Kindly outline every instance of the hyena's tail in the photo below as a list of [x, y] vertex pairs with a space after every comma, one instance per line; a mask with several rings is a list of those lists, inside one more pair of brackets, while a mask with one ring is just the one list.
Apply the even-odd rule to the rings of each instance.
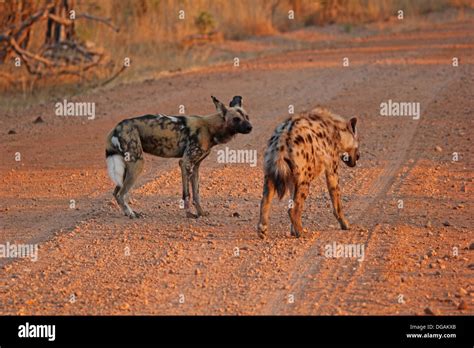
[[264, 169], [264, 173], [267, 178], [272, 181], [279, 197], [281, 200], [284, 196], [294, 185], [292, 171], [292, 162], [290, 159], [288, 151], [289, 151], [287, 142], [288, 136], [288, 129], [291, 123], [291, 119], [279, 126], [270, 140], [265, 154]]
[[112, 180], [117, 186], [122, 187], [124, 178], [125, 170], [125, 163], [124, 158], [121, 152], [120, 143], [117, 137], [112, 133], [107, 137], [106, 150], [106, 159], [108, 171], [109, 176]]

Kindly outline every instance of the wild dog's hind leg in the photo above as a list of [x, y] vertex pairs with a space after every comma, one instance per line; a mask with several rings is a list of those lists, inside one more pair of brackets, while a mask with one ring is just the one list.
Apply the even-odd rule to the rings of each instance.
[[131, 218], [136, 218], [141, 216], [141, 214], [132, 210], [128, 204], [127, 200], [129, 190], [132, 188], [143, 169], [144, 160], [140, 158], [133, 162], [126, 162], [126, 170], [123, 185], [118, 192], [116, 196], [117, 202], [121, 207], [125, 214]]
[[291, 227], [291, 235], [295, 236], [295, 237], [299, 238], [303, 232], [303, 229], [301, 219], [304, 203], [308, 195], [309, 189], [309, 183], [305, 182], [295, 184], [294, 192], [293, 197], [293, 207], [288, 210], [288, 214], [289, 214], [292, 226]]
[[116, 197], [121, 187], [117, 185], [114, 190], [113, 195], [115, 197]]
[[129, 191], [133, 186], [143, 169], [144, 164], [143, 155], [143, 151], [138, 130], [134, 128], [127, 128], [121, 133], [119, 141], [121, 146], [122, 153], [125, 166], [125, 170], [123, 179], [123, 183], [119, 190], [115, 189], [114, 194], [119, 205], [125, 214], [131, 218], [139, 217], [140, 215], [132, 210], [128, 204], [127, 199]]
[[338, 175], [334, 172], [326, 171], [327, 186], [331, 199], [333, 207], [333, 213], [336, 218], [340, 224], [341, 229], [346, 230], [350, 228], [349, 224], [345, 218], [342, 209], [341, 197], [338, 180]]
[[271, 204], [275, 191], [275, 187], [273, 181], [266, 176], [265, 176], [264, 180], [263, 195], [261, 200], [260, 209], [260, 216], [257, 233], [259, 237], [263, 239], [265, 237], [267, 229]]

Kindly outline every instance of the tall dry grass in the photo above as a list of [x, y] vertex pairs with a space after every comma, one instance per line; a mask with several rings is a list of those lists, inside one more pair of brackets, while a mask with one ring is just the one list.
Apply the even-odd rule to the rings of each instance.
[[[403, 10], [407, 16], [411, 16], [444, 9], [448, 7], [474, 7], [474, 0], [76, 0], [76, 13], [87, 13], [112, 19], [115, 24], [122, 29], [118, 34], [100, 23], [81, 20], [76, 21], [76, 32], [81, 40], [102, 47], [110, 53], [116, 64], [120, 65], [125, 57], [130, 57], [133, 67], [121, 79], [132, 80], [146, 76], [151, 71], [171, 70], [213, 63], [210, 58], [212, 48], [200, 47], [196, 49], [183, 46], [183, 40], [190, 36], [207, 31], [215, 31], [222, 34], [225, 39], [237, 40], [255, 36], [270, 35], [311, 25], [324, 25], [330, 23], [341, 23], [358, 24], [373, 21], [385, 20], [396, 15], [398, 10]], [[209, 19], [209, 28], [198, 25], [196, 21], [199, 17]], [[64, 81], [57, 80], [48, 84], [64, 85]], [[294, 11], [295, 20], [289, 20], [289, 11]], [[74, 81], [74, 88], [82, 88], [82, 83]], [[37, 7], [44, 4], [46, 0], [36, 0]], [[37, 83], [36, 87], [44, 87], [44, 83]], [[36, 42], [43, 42], [43, 38], [38, 38]], [[0, 72], [4, 67], [0, 66]]]
[[[181, 46], [182, 40], [201, 31], [196, 24], [196, 18], [204, 12], [210, 16], [215, 24], [215, 28], [210, 28], [223, 34], [226, 39], [238, 40], [254, 36], [270, 35], [310, 25], [324, 25], [330, 23], [348, 23], [355, 24], [387, 19], [396, 15], [398, 10], [403, 10], [407, 16], [417, 15], [440, 10], [450, 6], [473, 6], [473, 0], [99, 0], [77, 0], [78, 11], [84, 11], [111, 18], [121, 27], [121, 32], [117, 35], [102, 25], [95, 23], [88, 23], [84, 25], [78, 25], [77, 31], [82, 38], [102, 45], [116, 57], [131, 56], [141, 67], [135, 70], [136, 75], [151, 66], [161, 66], [165, 69], [174, 69], [195, 64], [199, 65], [206, 59], [205, 50], [201, 50], [195, 55]], [[295, 20], [288, 19], [290, 9], [295, 12]], [[184, 11], [184, 19], [179, 19], [180, 11]]]
[[[223, 33], [227, 39], [240, 39], [251, 36], [268, 35], [306, 25], [323, 25], [329, 22], [345, 23], [349, 22], [353, 24], [381, 20], [394, 16], [398, 10], [403, 10], [408, 15], [417, 15], [444, 9], [451, 6], [474, 6], [474, 0], [78, 0], [77, 9], [112, 18], [124, 29], [119, 38], [111, 38], [106, 29], [99, 24], [89, 23], [82, 28], [83, 35], [93, 39], [107, 39], [111, 44], [136, 42], [143, 40], [157, 42], [177, 42], [189, 35], [199, 33], [194, 20], [203, 12], [209, 13], [216, 23], [216, 30]], [[295, 20], [288, 20], [288, 13], [291, 9], [295, 11]], [[179, 19], [179, 11], [184, 11], [186, 19]]]

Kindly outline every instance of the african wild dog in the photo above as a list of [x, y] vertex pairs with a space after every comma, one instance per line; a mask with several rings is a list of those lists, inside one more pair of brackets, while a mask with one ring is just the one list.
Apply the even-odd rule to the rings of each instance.
[[264, 180], [263, 195], [260, 208], [260, 219], [258, 227], [258, 235], [264, 239], [267, 229], [271, 201], [276, 191], [281, 200], [288, 190], [292, 191], [293, 201], [288, 212], [291, 222], [291, 234], [299, 238], [303, 231], [301, 218], [304, 202], [308, 195], [310, 183], [324, 171], [326, 176], [328, 190], [332, 201], [334, 215], [338, 220], [342, 229], [349, 229], [349, 225], [343, 214], [338, 179], [338, 162], [340, 157], [349, 167], [354, 167], [359, 158], [358, 139], [356, 128], [357, 118], [352, 118], [347, 121], [323, 108], [318, 107], [312, 111], [293, 116], [278, 126], [269, 141], [264, 160]]
[[[107, 138], [106, 149], [106, 156], [109, 175], [116, 185], [114, 193], [116, 200], [125, 214], [131, 218], [140, 217], [139, 213], [133, 211], [127, 203], [129, 191], [137, 179], [143, 168], [144, 161], [143, 156], [144, 152], [155, 156], [181, 158], [179, 162], [182, 175], [182, 197], [187, 217], [196, 217], [208, 215], [200, 206], [199, 189], [199, 167], [201, 163], [209, 154], [213, 146], [229, 142], [237, 133], [248, 134], [252, 129], [248, 114], [242, 107], [242, 97], [234, 96], [228, 108], [213, 96], [211, 97], [218, 112], [207, 116], [170, 116], [162, 114], [154, 115], [149, 115], [123, 120], [111, 131]], [[197, 215], [190, 212], [190, 200], [189, 185], [191, 181], [193, 200]]]

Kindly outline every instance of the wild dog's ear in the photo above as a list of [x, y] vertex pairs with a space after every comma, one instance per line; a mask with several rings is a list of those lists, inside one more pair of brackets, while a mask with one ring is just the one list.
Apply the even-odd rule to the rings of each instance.
[[242, 97], [240, 96], [234, 96], [229, 105], [231, 107], [237, 106], [240, 107], [242, 106]]
[[211, 96], [212, 99], [217, 111], [223, 115], [221, 116], [225, 116], [227, 109], [223, 103], [218, 100], [218, 99], [213, 96]]
[[348, 121], [348, 127], [350, 130], [354, 135], [355, 137], [357, 134], [357, 130], [356, 125], [358, 120], [355, 116]]

